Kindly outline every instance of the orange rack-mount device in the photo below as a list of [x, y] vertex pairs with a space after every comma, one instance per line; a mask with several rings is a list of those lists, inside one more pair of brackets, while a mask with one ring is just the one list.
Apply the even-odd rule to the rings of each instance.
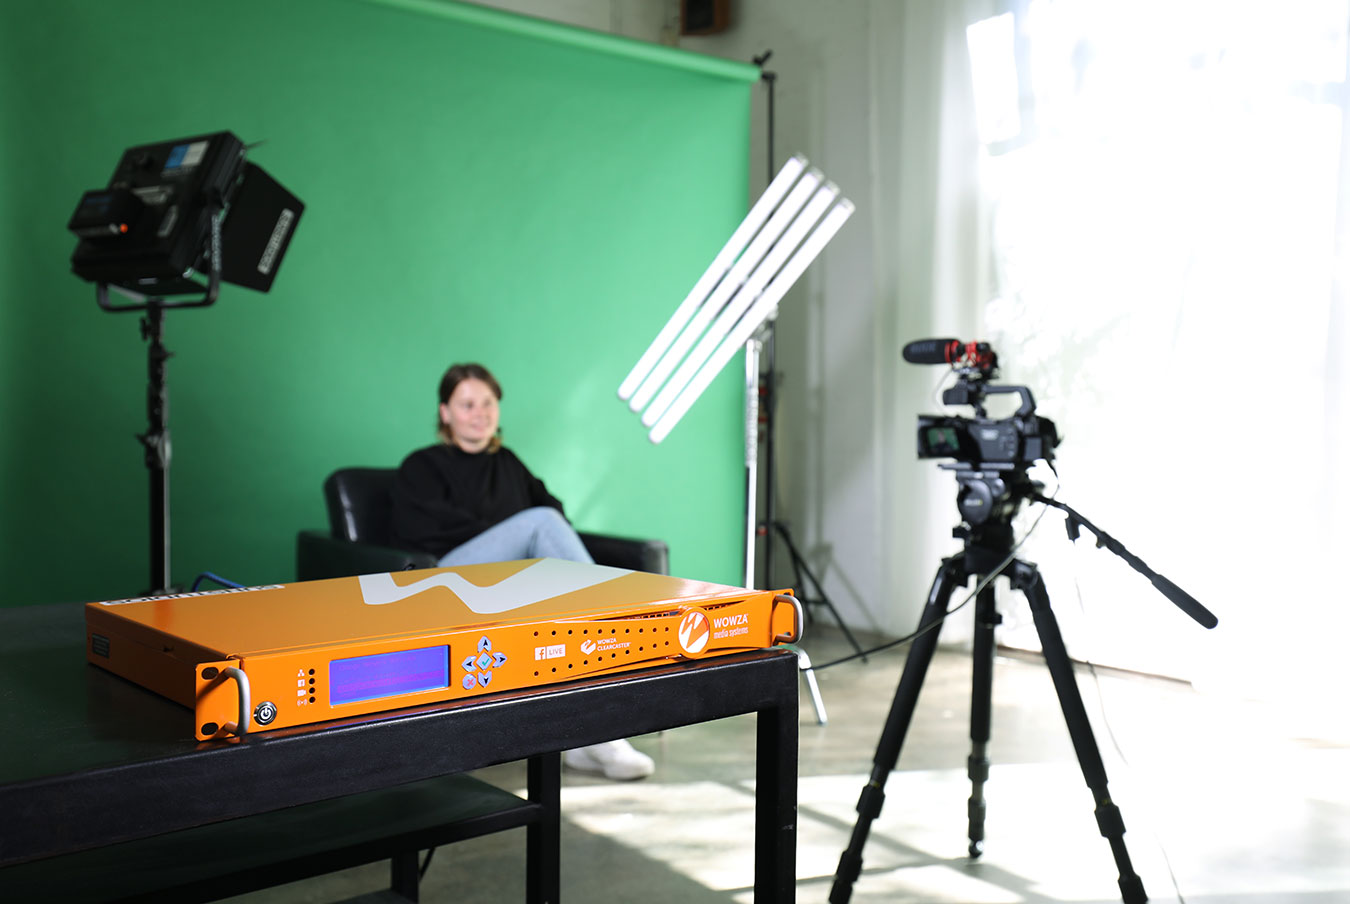
[[621, 569], [545, 558], [86, 604], [87, 661], [194, 709], [197, 739], [203, 740], [306, 724], [544, 684], [796, 641], [804, 621], [800, 603], [787, 592], [757, 591]]

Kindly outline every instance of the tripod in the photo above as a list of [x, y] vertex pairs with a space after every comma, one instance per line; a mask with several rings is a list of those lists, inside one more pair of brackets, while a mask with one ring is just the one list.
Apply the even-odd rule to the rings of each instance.
[[[895, 768], [926, 672], [937, 645], [938, 630], [954, 588], [966, 585], [971, 577], [1003, 576], [1026, 597], [1082, 773], [1093, 796], [1098, 829], [1109, 842], [1119, 873], [1118, 882], [1124, 904], [1141, 904], [1148, 901], [1140, 878], [1134, 871], [1123, 838], [1125, 827], [1118, 807], [1110, 797], [1105, 769], [1075, 679], [1073, 669], [1041, 575], [1035, 565], [1013, 557], [1013, 533], [1010, 522], [1020, 495], [1068, 511], [1069, 537], [1075, 540], [1082, 525], [1096, 533], [1099, 545], [1113, 551], [1151, 579], [1167, 597], [1207, 628], [1218, 622], [1205, 608], [1070, 508], [1023, 486], [1002, 516], [980, 525], [957, 528], [955, 534], [965, 540], [963, 552], [942, 560], [920, 620], [920, 632], [910, 650], [874, 759], [874, 768], [856, 806], [859, 817], [838, 866], [829, 898], [830, 904], [847, 904], [862, 867], [861, 853], [874, 819], [880, 814], [884, 799], [884, 786], [890, 772]], [[976, 595], [970, 734], [972, 746], [967, 768], [972, 789], [968, 804], [969, 855], [977, 858], [983, 851], [985, 811], [984, 788], [989, 772], [987, 746], [989, 741], [995, 629], [1000, 622], [991, 580], [986, 581]]]

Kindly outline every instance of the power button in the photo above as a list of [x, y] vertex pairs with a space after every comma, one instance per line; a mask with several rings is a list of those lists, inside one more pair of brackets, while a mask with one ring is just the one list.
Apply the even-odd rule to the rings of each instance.
[[256, 722], [260, 725], [268, 725], [274, 721], [277, 715], [278, 711], [275, 705], [270, 701], [264, 701], [255, 708], [253, 715]]

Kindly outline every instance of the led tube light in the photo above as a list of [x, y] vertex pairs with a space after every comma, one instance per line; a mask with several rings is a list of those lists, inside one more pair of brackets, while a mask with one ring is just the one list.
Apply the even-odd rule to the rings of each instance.
[[722, 312], [713, 325], [702, 337], [698, 345], [644, 413], [642, 423], [648, 427], [653, 426], [755, 300], [833, 202], [839, 193], [838, 187], [828, 182], [812, 198]]
[[653, 443], [659, 443], [665, 438], [722, 369], [749, 339], [785, 294], [853, 212], [855, 206], [845, 198], [828, 213], [818, 229], [807, 239], [718, 348], [710, 361], [704, 366], [650, 431], [649, 438]]
[[853, 212], [854, 204], [839, 197], [839, 189], [797, 154], [782, 168], [618, 388], [618, 394], [641, 419], [653, 444], [661, 442], [738, 350], [749, 341], [791, 287]]
[[819, 186], [824, 174], [812, 168], [801, 178], [698, 311], [689, 325], [681, 333], [631, 399], [630, 408], [636, 412], [646, 407], [656, 392], [732, 295], [748, 278], [783, 232]]
[[805, 168], [807, 160], [799, 154], [789, 159], [729, 239], [691, 291], [619, 387], [619, 398], [625, 401], [629, 399], [692, 316], [698, 307], [717, 284]]

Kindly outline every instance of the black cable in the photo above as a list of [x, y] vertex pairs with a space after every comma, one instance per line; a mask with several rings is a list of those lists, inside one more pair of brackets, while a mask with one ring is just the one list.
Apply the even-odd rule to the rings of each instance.
[[193, 592], [197, 591], [201, 583], [204, 579], [208, 579], [224, 587], [235, 589], [243, 589], [244, 585], [223, 578], [211, 572], [202, 572], [197, 577], [189, 590]]

